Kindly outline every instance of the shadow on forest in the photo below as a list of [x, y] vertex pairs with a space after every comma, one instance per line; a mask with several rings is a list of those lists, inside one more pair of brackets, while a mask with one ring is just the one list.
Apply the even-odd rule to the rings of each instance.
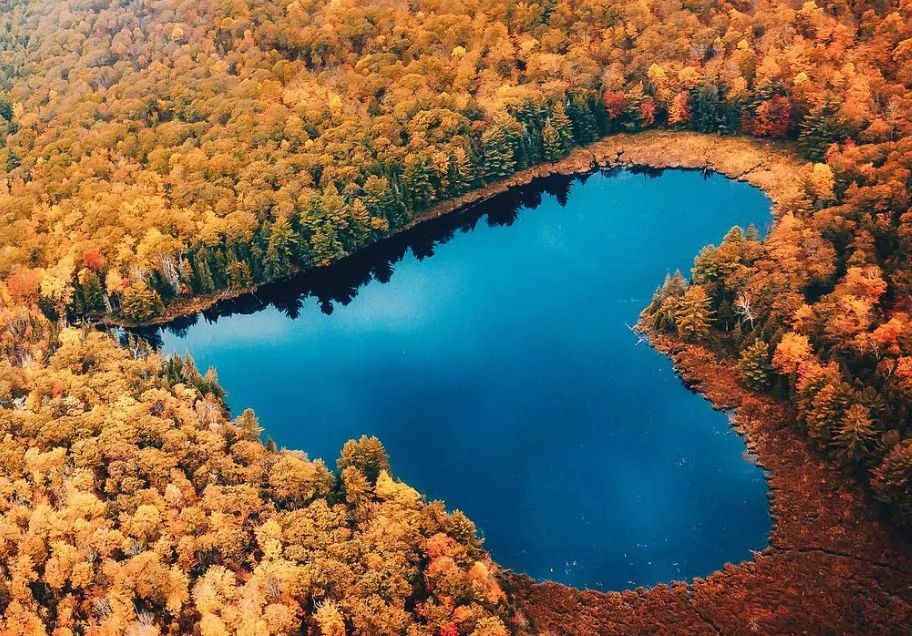
[[[516, 221], [521, 211], [539, 207], [545, 194], [553, 196], [561, 207], [566, 207], [571, 186], [577, 182], [584, 183], [594, 172], [575, 175], [555, 175], [537, 178], [526, 186], [513, 188], [484, 201], [443, 216], [425, 221], [410, 229], [391, 236], [363, 249], [331, 265], [306, 271], [291, 278], [261, 286], [253, 293], [226, 300], [200, 313], [176, 319], [165, 326], [131, 330], [157, 347], [161, 346], [161, 330], [165, 329], [181, 337], [201, 318], [211, 323], [224, 316], [254, 313], [272, 305], [292, 319], [297, 318], [308, 298], [313, 297], [324, 314], [331, 315], [336, 304], [347, 305], [356, 297], [362, 287], [373, 281], [385, 283], [391, 279], [396, 265], [411, 251], [419, 261], [433, 256], [437, 247], [448, 242], [458, 234], [471, 231], [483, 218], [490, 227], [509, 227]], [[661, 175], [663, 171], [658, 169], [630, 168], [629, 172], [653, 178]], [[601, 171], [607, 175], [614, 173], [617, 169]]]

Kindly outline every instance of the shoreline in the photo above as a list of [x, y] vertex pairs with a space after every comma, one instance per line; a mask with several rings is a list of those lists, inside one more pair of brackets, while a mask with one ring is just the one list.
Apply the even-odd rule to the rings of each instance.
[[[745, 182], [761, 189], [771, 200], [774, 221], [777, 206], [804, 194], [799, 172], [807, 163], [791, 154], [789, 145], [747, 137], [710, 135], [688, 132], [649, 131], [635, 134], [620, 134], [604, 138], [588, 145], [574, 148], [568, 156], [554, 163], [540, 164], [518, 172], [503, 180], [439, 203], [417, 215], [411, 222], [386, 236], [381, 241], [407, 231], [425, 222], [480, 205], [507, 191], [529, 185], [535, 179], [553, 176], [570, 176], [614, 168], [699, 169], [712, 171], [732, 179]], [[162, 314], [148, 321], [132, 322], [113, 317], [103, 317], [96, 324], [103, 327], [138, 328], [161, 326], [178, 319], [205, 311], [224, 301], [255, 293], [265, 285], [274, 285], [287, 278], [236, 289], [225, 290], [215, 294], [183, 298], [166, 306]], [[317, 269], [299, 269], [292, 276]]]

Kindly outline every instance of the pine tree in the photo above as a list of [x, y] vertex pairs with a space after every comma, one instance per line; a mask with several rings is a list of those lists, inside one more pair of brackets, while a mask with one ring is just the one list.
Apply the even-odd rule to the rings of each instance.
[[533, 150], [531, 144], [531, 140], [524, 128], [522, 133], [517, 139], [515, 146], [515, 152], [516, 170], [521, 170], [527, 168], [535, 163], [532, 156]]
[[345, 250], [335, 231], [325, 222], [316, 223], [309, 238], [309, 251], [313, 264], [320, 266], [325, 266], [341, 258], [345, 255]]
[[687, 285], [680, 271], [676, 270], [673, 275], [667, 275], [662, 285], [656, 290], [650, 303], [642, 312], [642, 316], [656, 329], [669, 331], [674, 329], [678, 301], [684, 295]]
[[190, 257], [193, 271], [193, 276], [191, 279], [191, 285], [194, 292], [210, 292], [215, 290], [215, 283], [210, 270], [206, 249], [204, 248], [192, 253]]
[[544, 144], [541, 131], [543, 127], [543, 123], [538, 127], [531, 129], [528, 139], [528, 151], [530, 160], [534, 165], [545, 160], [544, 151]]
[[249, 256], [246, 262], [248, 263], [251, 276], [254, 282], [263, 282], [265, 279], [265, 256], [267, 240], [265, 238], [266, 227], [261, 225], [254, 234], [253, 240], [249, 247]]
[[227, 286], [228, 282], [227, 269], [228, 262], [224, 250], [220, 248], [213, 248], [210, 251], [209, 263], [210, 261], [210, 271], [212, 276], [215, 289], [222, 289]]
[[844, 386], [837, 382], [826, 382], [810, 399], [809, 407], [803, 411], [803, 419], [810, 436], [824, 446], [830, 443], [840, 421], [843, 412], [849, 404]]
[[13, 118], [13, 108], [6, 92], [0, 93], [0, 116], [8, 122], [12, 122]]
[[562, 154], [561, 156], [566, 155], [572, 147], [574, 142], [573, 127], [562, 102], [558, 102], [553, 107], [549, 119], [557, 134], [558, 145]]
[[160, 271], [154, 270], [148, 273], [147, 283], [150, 288], [156, 291], [164, 302], [174, 297], [174, 289], [166, 279], [165, 279]]
[[348, 249], [351, 252], [365, 245], [371, 239], [371, 218], [366, 206], [360, 199], [356, 199], [348, 206], [349, 228], [349, 233], [351, 237], [351, 244]]
[[252, 278], [249, 266], [245, 263], [236, 259], [232, 259], [226, 268], [227, 280], [229, 288], [234, 289], [242, 289], [252, 285]]
[[408, 222], [410, 218], [398, 192], [386, 176], [379, 177], [372, 174], [365, 182], [363, 189], [363, 199], [370, 213], [374, 216], [378, 216], [386, 219], [391, 227], [400, 227]]
[[692, 284], [677, 303], [675, 319], [675, 323], [678, 334], [689, 340], [694, 340], [702, 338], [708, 335], [711, 323], [712, 315], [710, 299], [702, 285]]
[[692, 271], [692, 281], [708, 288], [712, 287], [721, 276], [721, 269], [718, 262], [718, 248], [712, 245], [708, 245], [703, 247], [695, 259]]
[[[596, 137], [600, 137], [609, 134], [612, 130], [612, 121], [609, 117], [605, 104], [597, 96], [593, 95], [588, 99], [596, 129]], [[626, 113], [614, 123], [623, 122], [625, 129], [631, 129], [631, 124], [629, 116]]]
[[864, 461], [871, 455], [875, 445], [877, 437], [869, 409], [860, 404], [852, 404], [844, 413], [832, 441], [837, 450], [837, 455], [847, 462]]
[[542, 131], [544, 161], [555, 162], [567, 154], [562, 148], [558, 134], [550, 119], [547, 119]]
[[104, 303], [104, 289], [97, 273], [87, 268], [80, 271], [78, 278], [80, 284], [77, 288], [77, 299], [80, 305], [79, 310], [84, 315], [104, 311], [106, 307]]
[[894, 444], [884, 458], [880, 465], [872, 471], [871, 485], [878, 500], [890, 505], [893, 511], [901, 522], [912, 523], [912, 474], [912, 437]]
[[275, 222], [270, 228], [267, 249], [265, 255], [265, 274], [270, 279], [281, 278], [289, 275], [291, 271], [295, 241], [292, 231], [287, 221], [283, 219]]
[[473, 181], [472, 166], [467, 152], [462, 148], [457, 148], [453, 153], [449, 155], [447, 167], [447, 180], [449, 184], [449, 192], [450, 196], [457, 196], [467, 191], [472, 187]]
[[696, 89], [691, 91], [689, 101], [691, 107], [690, 128], [702, 132], [717, 132], [721, 124], [722, 101], [720, 97], [718, 88], [714, 84], [707, 83]]
[[482, 172], [486, 181], [491, 182], [510, 176], [515, 170], [514, 151], [507, 131], [501, 126], [495, 125], [482, 134]]
[[738, 366], [742, 379], [747, 386], [759, 390], [765, 390], [769, 388], [773, 372], [769, 345], [762, 340], [756, 339], [753, 344], [743, 350], [739, 358]]
[[567, 109], [567, 114], [572, 124], [573, 138], [577, 144], [586, 144], [591, 142], [598, 138], [598, 131], [596, 121], [586, 97], [578, 94], [573, 94], [570, 98]]
[[[746, 240], [744, 232], [741, 227], [736, 225], [731, 228], [725, 235], [721, 243], [722, 246], [741, 245]], [[756, 228], [754, 228], [755, 232]]]
[[839, 105], [829, 99], [811, 109], [801, 122], [798, 144], [806, 156], [813, 161], [822, 161], [826, 152], [831, 144], [843, 138], [846, 134], [846, 126], [841, 117]]
[[411, 154], [405, 160], [402, 182], [406, 197], [414, 211], [420, 211], [424, 209], [435, 200], [436, 196], [433, 180], [434, 176], [432, 165], [428, 157], [423, 154]]
[[530, 166], [544, 161], [541, 131], [547, 115], [541, 103], [530, 100], [525, 100], [520, 105], [513, 108], [511, 112], [516, 121], [521, 125], [522, 131], [520, 138], [523, 153]]
[[744, 335], [742, 326], [743, 322], [740, 321], [735, 323], [735, 324], [731, 330], [731, 337], [734, 342], [739, 344], [743, 341]]

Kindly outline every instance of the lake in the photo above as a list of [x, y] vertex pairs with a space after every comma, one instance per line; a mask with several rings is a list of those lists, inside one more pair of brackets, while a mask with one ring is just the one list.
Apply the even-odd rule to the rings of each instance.
[[234, 414], [252, 406], [269, 436], [281, 446], [301, 449], [333, 466], [344, 441], [366, 434], [379, 436], [389, 453], [396, 475], [419, 490], [469, 514], [484, 535], [487, 548], [501, 565], [536, 577], [582, 587], [616, 590], [704, 576], [728, 562], [740, 562], [766, 546], [771, 525], [764, 474], [747, 456], [744, 442], [730, 427], [728, 417], [683, 385], [668, 362], [629, 330], [669, 270], [688, 270], [702, 245], [719, 241], [732, 225], [767, 227], [771, 204], [762, 192], [746, 184], [698, 171], [617, 171], [576, 178], [550, 177], [465, 211], [425, 223], [333, 266], [278, 284], [171, 325], [157, 336], [166, 352], [190, 352], [202, 369], [215, 366]]

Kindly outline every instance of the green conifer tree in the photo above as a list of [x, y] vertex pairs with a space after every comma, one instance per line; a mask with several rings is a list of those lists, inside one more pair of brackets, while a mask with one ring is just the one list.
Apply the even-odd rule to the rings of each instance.
[[798, 143], [806, 157], [814, 161], [823, 161], [824, 155], [831, 144], [842, 139], [846, 135], [847, 129], [841, 116], [839, 104], [827, 99], [810, 110], [801, 122]]
[[704, 287], [700, 285], [692, 284], [678, 301], [676, 308], [675, 323], [678, 334], [689, 340], [695, 340], [703, 338], [708, 335], [712, 320], [711, 301]]
[[558, 102], [553, 107], [549, 119], [557, 134], [558, 144], [562, 152], [562, 156], [567, 154], [573, 146], [574, 139], [572, 123], [566, 113], [565, 107], [562, 102]]
[[496, 125], [482, 133], [482, 170], [485, 180], [490, 182], [505, 178], [513, 173], [515, 169], [514, 151], [507, 131], [501, 126]]
[[423, 154], [412, 154], [405, 158], [402, 183], [406, 196], [412, 210], [420, 211], [428, 207], [436, 198], [433, 169], [427, 156]]
[[251, 244], [249, 250], [249, 257], [246, 262], [248, 263], [251, 276], [254, 282], [261, 282], [265, 280], [265, 262], [266, 242], [264, 236], [265, 226], [260, 226], [254, 234], [254, 239]]
[[770, 386], [773, 370], [771, 363], [770, 349], [769, 344], [760, 339], [756, 339], [753, 343], [743, 350], [740, 355], [738, 365], [742, 380], [748, 387], [759, 390], [767, 390]]
[[408, 222], [411, 218], [395, 187], [386, 176], [371, 175], [365, 182], [363, 189], [363, 199], [371, 214], [386, 219], [392, 228], [400, 227]]
[[877, 499], [891, 506], [893, 512], [901, 523], [912, 524], [912, 474], [912, 437], [896, 442], [886, 454], [881, 464], [873, 470], [871, 483]]
[[295, 239], [288, 222], [283, 219], [277, 221], [270, 227], [269, 236], [264, 262], [266, 276], [271, 279], [284, 277], [290, 275], [293, 262]]
[[315, 223], [309, 238], [309, 251], [313, 264], [320, 266], [324, 266], [332, 263], [341, 258], [345, 255], [345, 250], [338, 236], [332, 227], [327, 222]]
[[249, 267], [246, 263], [233, 258], [229, 263], [226, 269], [228, 287], [232, 289], [242, 289], [252, 285], [252, 278]]
[[570, 97], [567, 108], [567, 115], [571, 122], [574, 141], [578, 144], [586, 144], [591, 142], [598, 138], [598, 126], [587, 98], [583, 95], [575, 94]]
[[667, 275], [662, 285], [656, 290], [650, 303], [642, 312], [642, 316], [656, 329], [670, 331], [674, 329], [678, 300], [684, 295], [687, 285], [680, 271], [676, 270], [673, 275]]
[[692, 281], [708, 288], [714, 285], [719, 279], [721, 275], [721, 270], [718, 260], [718, 249], [712, 245], [708, 245], [703, 247], [695, 259], [692, 271]]
[[210, 261], [210, 271], [212, 276], [215, 289], [222, 289], [228, 286], [228, 281], [227, 270], [228, 260], [224, 250], [219, 247], [210, 250], [209, 263]]
[[530, 166], [534, 163], [532, 155], [531, 139], [523, 128], [523, 132], [517, 137], [515, 145], [515, 152], [516, 170], [521, 170]]
[[347, 250], [353, 251], [367, 244], [371, 237], [371, 223], [369, 211], [361, 199], [356, 199], [347, 207], [349, 222], [348, 233], [351, 237], [351, 244]]
[[845, 462], [862, 462], [867, 460], [872, 454], [876, 444], [877, 436], [873, 421], [869, 409], [861, 404], [853, 404], [845, 410], [832, 441], [837, 451], [837, 455]]
[[542, 131], [543, 150], [544, 160], [550, 162], [555, 162], [567, 154], [563, 148], [557, 131], [552, 124], [550, 119], [545, 121]]
[[84, 269], [79, 274], [78, 279], [80, 284], [77, 288], [77, 299], [80, 303], [79, 310], [83, 315], [102, 312], [106, 309], [104, 301], [104, 289], [100, 279], [97, 273], [88, 269]]
[[447, 180], [449, 184], [449, 196], [458, 196], [469, 190], [473, 184], [473, 177], [472, 168], [468, 153], [461, 148], [455, 152], [450, 154], [448, 159], [447, 170]]
[[706, 83], [691, 91], [690, 99], [691, 111], [690, 128], [702, 132], [717, 132], [721, 124], [722, 101], [717, 87], [711, 83]]
[[192, 253], [190, 258], [194, 275], [191, 281], [191, 286], [195, 292], [211, 292], [215, 290], [216, 286], [209, 267], [206, 249], [204, 248]]
[[842, 415], [849, 403], [847, 387], [837, 382], [826, 382], [813, 396], [810, 400], [809, 408], [805, 409], [803, 413], [803, 420], [807, 427], [808, 434], [822, 446], [827, 446], [831, 441], [841, 420]]

